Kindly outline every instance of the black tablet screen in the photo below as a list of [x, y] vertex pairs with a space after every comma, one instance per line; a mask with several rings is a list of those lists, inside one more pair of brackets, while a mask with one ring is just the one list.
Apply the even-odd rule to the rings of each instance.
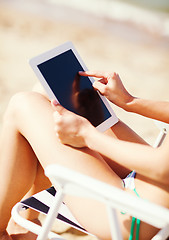
[[71, 49], [65, 52], [42, 63], [38, 65], [38, 68], [56, 97], [62, 106], [69, 110], [82, 116], [88, 119], [95, 127], [101, 124], [104, 120], [108, 119], [111, 115], [104, 103], [98, 94], [94, 89], [91, 82], [88, 77], [79, 76], [78, 72], [84, 70]]

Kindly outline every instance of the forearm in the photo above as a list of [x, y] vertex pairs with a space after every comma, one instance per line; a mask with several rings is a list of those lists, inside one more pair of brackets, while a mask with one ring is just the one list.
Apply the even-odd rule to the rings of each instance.
[[144, 99], [136, 98], [133, 97], [132, 101], [128, 102], [123, 108], [127, 111], [129, 112], [133, 112], [144, 116], [150, 118], [169, 123], [169, 102], [162, 101], [148, 100]]
[[152, 147], [145, 145], [134, 143], [124, 141], [115, 139], [101, 133], [96, 130], [93, 129], [93, 131], [90, 131], [86, 137], [86, 145], [90, 148], [96, 151], [112, 160], [129, 169], [134, 170], [135, 170], [142, 175], [149, 177], [155, 180], [159, 179], [159, 173], [161, 176], [161, 150], [152, 148]]

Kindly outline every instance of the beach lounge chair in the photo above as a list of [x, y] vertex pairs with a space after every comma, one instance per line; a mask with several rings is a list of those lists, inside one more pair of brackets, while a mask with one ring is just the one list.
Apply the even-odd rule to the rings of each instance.
[[[69, 210], [63, 202], [63, 198], [66, 193], [78, 196], [82, 196], [96, 199], [107, 205], [107, 213], [109, 217], [110, 228], [112, 237], [113, 240], [123, 240], [115, 209], [122, 212], [126, 212], [131, 215], [135, 219], [139, 219], [160, 229], [158, 233], [151, 239], [156, 240], [165, 240], [169, 235], [169, 210], [158, 205], [129, 194], [108, 184], [102, 182], [59, 165], [55, 164], [49, 166], [45, 169], [45, 173], [50, 179], [54, 187], [43, 191], [22, 202], [16, 204], [12, 210], [12, 216], [15, 222], [38, 235], [37, 240], [54, 239], [63, 239], [61, 236], [50, 231], [53, 223], [56, 217], [82, 232], [90, 234], [78, 223]], [[21, 211], [29, 207], [46, 214], [47, 215], [42, 227], [25, 219], [19, 214]], [[165, 138], [168, 126], [157, 122], [161, 129], [161, 131], [155, 143], [155, 147], [159, 146]], [[57, 192], [54, 190], [57, 189]]]

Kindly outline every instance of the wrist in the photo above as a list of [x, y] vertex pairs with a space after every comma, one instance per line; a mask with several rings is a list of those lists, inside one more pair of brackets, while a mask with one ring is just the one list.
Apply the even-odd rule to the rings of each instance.
[[123, 108], [125, 111], [130, 112], [134, 112], [135, 106], [137, 102], [137, 100], [138, 98], [131, 95], [129, 96], [128, 96], [127, 100], [126, 100], [124, 105]]
[[94, 140], [99, 132], [98, 131], [93, 125], [89, 124], [87, 124], [83, 129], [81, 133], [83, 137], [85, 144], [85, 146], [91, 149], [93, 149], [93, 144]]

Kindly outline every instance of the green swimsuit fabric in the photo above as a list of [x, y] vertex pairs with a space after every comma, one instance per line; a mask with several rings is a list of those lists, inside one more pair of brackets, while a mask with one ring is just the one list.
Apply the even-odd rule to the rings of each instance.
[[[136, 219], [135, 217], [132, 217], [131, 227], [130, 232], [129, 240], [133, 240], [134, 234], [134, 230], [135, 224], [136, 222], [136, 238], [134, 239], [139, 240], [140, 225], [141, 222], [140, 219]], [[135, 190], [133, 190], [138, 197], [140, 197], [135, 188], [133, 189]]]

